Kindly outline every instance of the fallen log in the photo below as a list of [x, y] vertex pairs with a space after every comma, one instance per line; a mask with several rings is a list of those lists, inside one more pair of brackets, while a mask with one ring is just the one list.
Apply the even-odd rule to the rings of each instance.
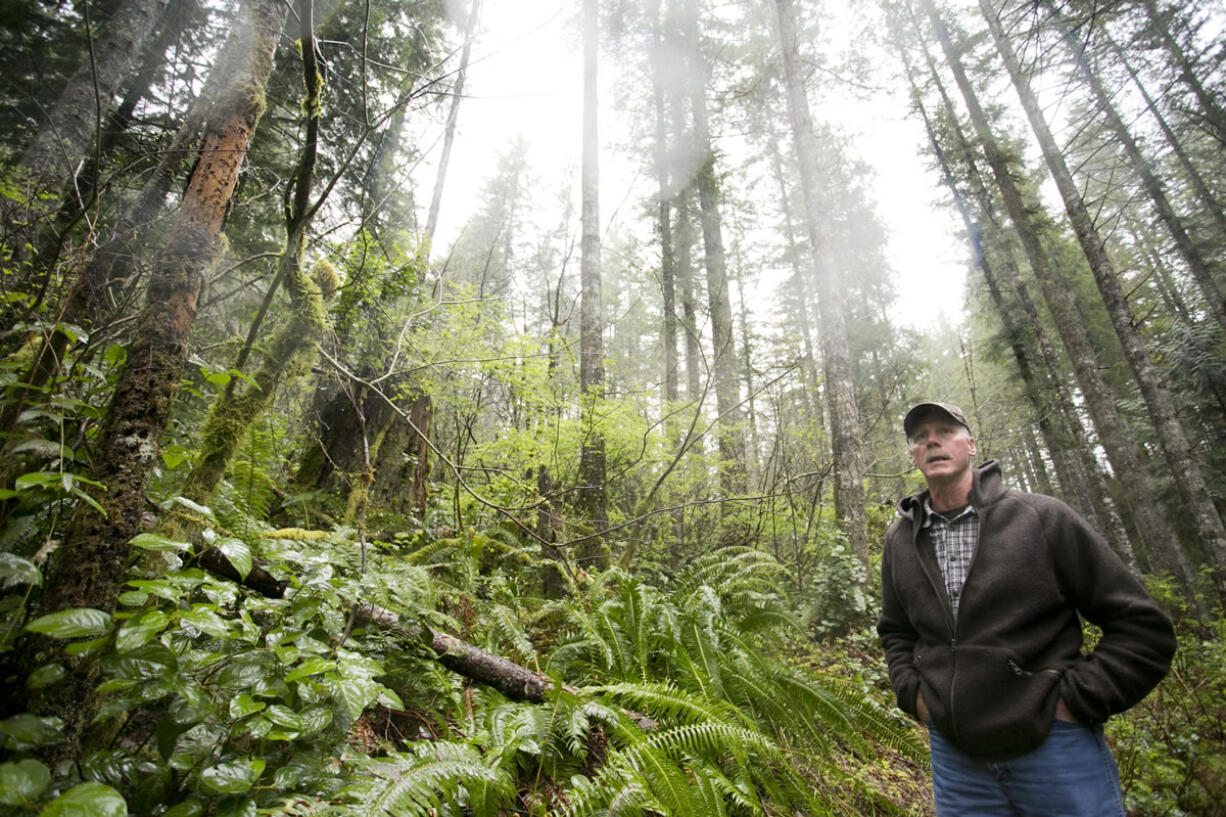
[[[412, 641], [427, 645], [441, 664], [457, 674], [476, 682], [493, 688], [512, 700], [534, 702], [542, 702], [553, 683], [548, 677], [495, 654], [480, 649], [452, 635], [431, 629], [418, 622], [408, 621], [394, 612], [374, 604], [364, 603], [354, 608], [355, 623], [375, 626]], [[217, 576], [242, 585], [268, 598], [282, 598], [289, 583], [274, 576], [259, 565], [254, 565], [244, 578], [218, 549], [208, 548], [196, 556], [199, 566]]]

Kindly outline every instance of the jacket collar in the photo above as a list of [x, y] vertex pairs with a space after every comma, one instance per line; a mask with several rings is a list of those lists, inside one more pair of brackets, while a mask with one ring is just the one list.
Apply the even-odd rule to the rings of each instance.
[[[998, 460], [993, 459], [985, 462], [972, 470], [972, 486], [969, 499], [971, 504], [980, 511], [994, 504], [1005, 494], [1006, 490], [1001, 477]], [[926, 489], [919, 493], [905, 497], [899, 503], [898, 508], [903, 517], [911, 522], [913, 538], [917, 536], [922, 526], [925, 503], [929, 493]]]

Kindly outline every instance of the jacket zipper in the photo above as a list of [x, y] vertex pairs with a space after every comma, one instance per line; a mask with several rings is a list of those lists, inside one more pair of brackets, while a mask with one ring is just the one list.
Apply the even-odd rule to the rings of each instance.
[[[951, 633], [950, 648], [952, 653], [953, 669], [948, 699], [948, 709], [951, 723], [953, 727], [955, 742], [961, 742], [960, 732], [955, 700], [959, 667], [957, 633], [957, 616], [950, 605], [947, 609], [951, 622]], [[971, 577], [975, 564], [978, 559], [982, 542], [981, 537], [988, 508], [975, 507], [975, 511], [977, 518], [976, 545], [975, 550], [963, 581], [962, 591], [960, 598], [965, 595], [965, 588]]]

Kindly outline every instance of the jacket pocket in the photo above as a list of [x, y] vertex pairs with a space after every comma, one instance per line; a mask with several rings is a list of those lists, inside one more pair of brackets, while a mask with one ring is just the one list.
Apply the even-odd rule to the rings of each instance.
[[1037, 747], [1046, 737], [1051, 727], [1061, 673], [1057, 669], [1030, 668], [1013, 652], [1004, 648], [960, 644], [956, 654], [949, 706], [954, 742], [966, 753], [981, 759], [1002, 759], [1023, 754]]

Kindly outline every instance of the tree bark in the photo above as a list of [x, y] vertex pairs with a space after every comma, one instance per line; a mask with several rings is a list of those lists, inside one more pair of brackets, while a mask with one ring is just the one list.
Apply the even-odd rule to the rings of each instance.
[[583, 0], [584, 99], [583, 104], [581, 283], [580, 326], [580, 375], [582, 434], [576, 505], [590, 534], [580, 543], [578, 559], [581, 564], [607, 568], [610, 561], [601, 537], [595, 534], [607, 527], [605, 483], [605, 443], [598, 417], [597, 404], [602, 395], [604, 382], [603, 351], [603, 322], [601, 304], [601, 244], [599, 218], [599, 162], [597, 110], [598, 94], [597, 80], [599, 40], [598, 22], [599, 0]]
[[[273, 50], [287, 12], [285, 4], [264, 0], [246, 8], [248, 19], [238, 23], [246, 29], [248, 63], [212, 116], [168, 243], [158, 257], [144, 310], [138, 316], [132, 344], [95, 447], [93, 478], [107, 487], [99, 499], [103, 511], [81, 505], [53, 562], [41, 604], [43, 614], [71, 608], [113, 609], [128, 565], [129, 541], [139, 531], [147, 505], [145, 491], [180, 380], [205, 275], [220, 251], [220, 235], [227, 210], [247, 149], [264, 107], [263, 91], [272, 67]], [[65, 719], [68, 751], [73, 753], [91, 714], [81, 702], [89, 699], [94, 671], [91, 661], [75, 663], [64, 685], [42, 691], [33, 709]], [[58, 654], [59, 647], [44, 640], [32, 640], [33, 649]], [[46, 661], [49, 656], [36, 656], [30, 667]]]
[[861, 447], [862, 434], [844, 318], [842, 292], [834, 270], [825, 263], [821, 248], [822, 242], [819, 194], [818, 145], [812, 123], [806, 91], [798, 63], [800, 58], [793, 0], [775, 0], [789, 115], [798, 162], [812, 264], [815, 271], [819, 317], [819, 333], [826, 378], [825, 384], [833, 443], [834, 493], [836, 514], [853, 553], [864, 568], [867, 582], [869, 578], [866, 505]]
[[[317, 351], [317, 342], [327, 329], [323, 286], [334, 292], [336, 281], [314, 281], [303, 267], [307, 228], [314, 210], [311, 195], [317, 156], [322, 78], [317, 65], [311, 0], [300, 0], [298, 7], [305, 99], [302, 108], [307, 114], [306, 138], [290, 187], [292, 194], [286, 220], [287, 239], [269, 294], [283, 281], [291, 302], [290, 318], [271, 340], [263, 363], [253, 376], [253, 382], [239, 393], [238, 378], [232, 378], [210, 409], [200, 433], [201, 453], [185, 482], [182, 495], [203, 504], [209, 501], [248, 428], [270, 403], [284, 381], [298, 377], [308, 369]], [[234, 368], [241, 369], [246, 359], [243, 353]]]
[[695, 150], [701, 158], [694, 182], [699, 201], [699, 218], [702, 230], [713, 356], [711, 369], [716, 397], [718, 442], [722, 463], [720, 470], [720, 489], [727, 495], [743, 494], [747, 489], [744, 434], [741, 425], [743, 419], [725, 248], [723, 238], [714, 150], [712, 145], [706, 96], [707, 67], [700, 50], [697, 3], [688, 0], [684, 13], [685, 49], [690, 61], [691, 86], [689, 90]]
[[653, 25], [653, 42], [651, 48], [652, 94], [654, 118], [654, 132], [653, 159], [657, 185], [657, 230], [661, 253], [660, 271], [663, 308], [661, 337], [664, 349], [664, 390], [666, 403], [672, 405], [679, 399], [678, 342], [678, 322], [676, 298], [676, 281], [671, 214], [671, 201], [674, 194], [669, 164], [667, 108], [664, 55], [666, 46], [661, 0], [651, 0], [648, 12]]

